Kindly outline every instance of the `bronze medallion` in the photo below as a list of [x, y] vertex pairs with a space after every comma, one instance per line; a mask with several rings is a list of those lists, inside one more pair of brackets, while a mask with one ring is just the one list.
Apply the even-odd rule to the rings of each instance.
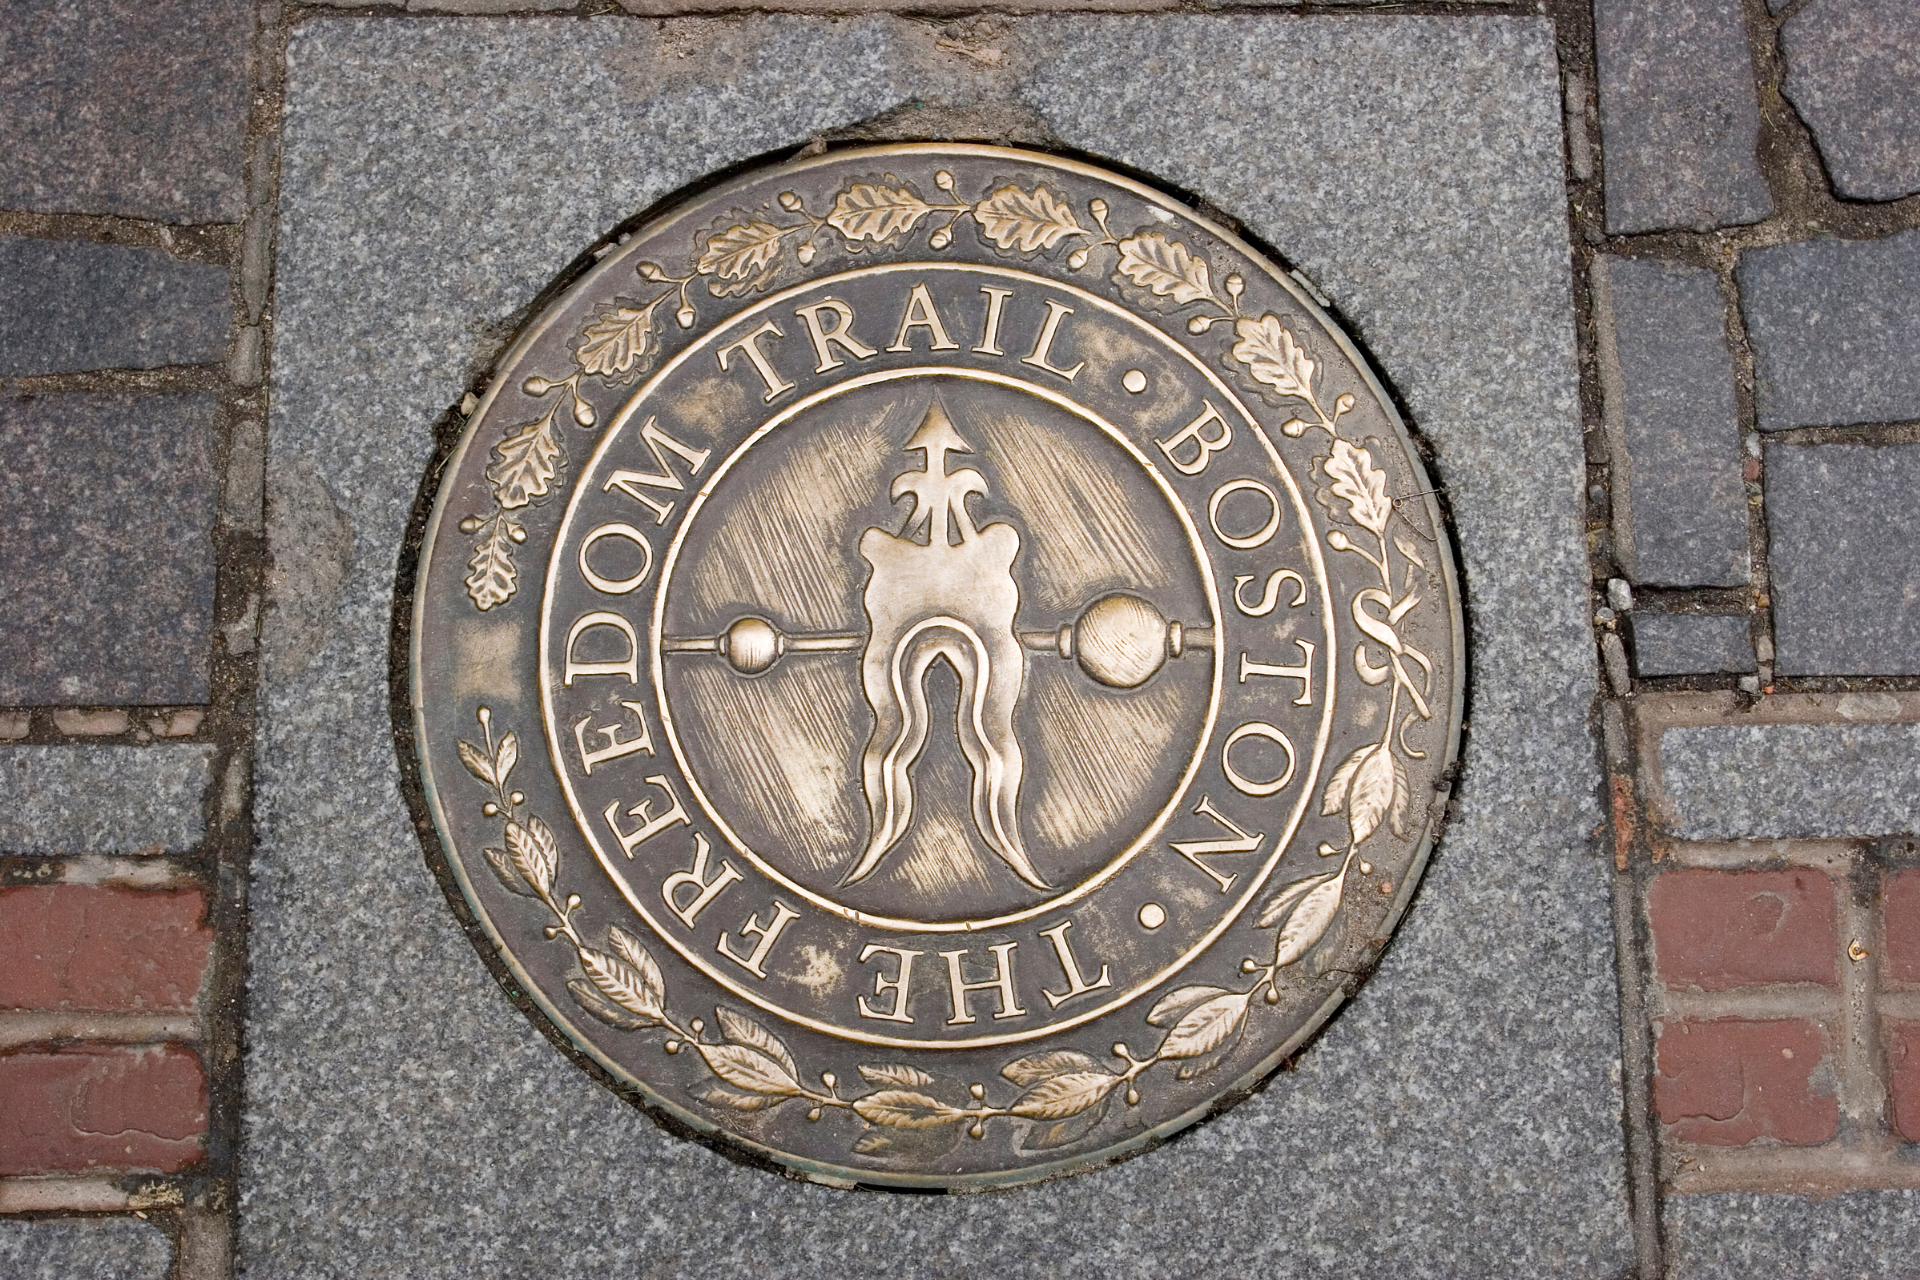
[[539, 313], [500, 363], [441, 473], [419, 557], [407, 673], [421, 807], [439, 836], [430, 856], [503, 984], [562, 1042], [654, 1115], [726, 1149], [831, 1185], [975, 1189], [1059, 1176], [1141, 1152], [1250, 1092], [1318, 1029], [1372, 967], [1410, 897], [1441, 819], [1459, 730], [1462, 631], [1448, 539], [1426, 475], [1381, 384], [1303, 284], [1228, 232], [1141, 183], [1055, 156], [982, 146], [921, 145], [838, 151], [751, 173], [645, 219]]

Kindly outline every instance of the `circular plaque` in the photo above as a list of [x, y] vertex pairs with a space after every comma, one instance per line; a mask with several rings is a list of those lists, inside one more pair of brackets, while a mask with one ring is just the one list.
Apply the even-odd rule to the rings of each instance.
[[1060, 1176], [1142, 1151], [1247, 1094], [1314, 1033], [1372, 968], [1417, 881], [1443, 813], [1460, 718], [1461, 624], [1448, 539], [1425, 472], [1381, 384], [1304, 285], [1231, 234], [1139, 182], [1056, 156], [982, 146], [920, 145], [838, 151], [741, 177], [644, 220], [539, 312], [498, 366], [438, 477], [419, 555], [406, 655], [418, 807], [436, 869], [500, 980], [564, 1046], [654, 1115], [736, 1154], [835, 1185], [966, 1189]]

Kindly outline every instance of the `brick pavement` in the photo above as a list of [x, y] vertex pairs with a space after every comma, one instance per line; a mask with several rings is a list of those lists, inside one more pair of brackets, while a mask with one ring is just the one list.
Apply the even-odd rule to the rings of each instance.
[[[1638, 1276], [1902, 1274], [1920, 1211], [1920, 697], [1920, 205], [1920, 10], [1900, 0], [1556, 0], [1547, 6], [1564, 78], [1573, 319], [1579, 336], [1594, 640], [1609, 826], [1596, 839], [1614, 858], [1624, 1179]], [[276, 235], [310, 235], [276, 208], [288, 33], [356, 19], [348, 12], [251, 0], [27, 0], [0, 12], [0, 477], [12, 501], [0, 555], [0, 916], [0, 1216], [0, 1265], [26, 1274], [209, 1278], [233, 1274], [233, 1206], [270, 1168], [243, 1163], [240, 1057], [260, 649], [294, 672], [328, 644], [355, 548], [340, 501], [311, 470], [265, 460]], [[718, 0], [622, 0], [621, 7], [554, 0], [382, 0], [386, 22], [432, 11], [515, 38], [512, 11], [620, 23], [735, 8]], [[993, 74], [998, 46], [955, 0], [943, 39]], [[1517, 6], [1432, 0], [1438, 18], [1521, 12]], [[1047, 141], [1037, 115], [1002, 125], [1005, 136]], [[1172, 3], [1102, 0], [1079, 7], [1141, 12]], [[887, 0], [860, 0], [832, 11], [887, 11]], [[1247, 21], [1299, 22], [1280, 5]], [[809, 0], [756, 7], [817, 12]]]

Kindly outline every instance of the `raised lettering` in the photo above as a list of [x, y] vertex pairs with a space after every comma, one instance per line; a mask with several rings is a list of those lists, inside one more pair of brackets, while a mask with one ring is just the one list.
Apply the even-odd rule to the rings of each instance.
[[1005, 353], [998, 345], [999, 331], [1004, 304], [1007, 298], [1012, 296], [1013, 290], [983, 285], [980, 291], [988, 296], [987, 310], [984, 322], [981, 343], [972, 349], [976, 353], [1003, 357]]
[[1072, 920], [1066, 920], [1049, 929], [1041, 930], [1039, 935], [1051, 940], [1058, 961], [1068, 981], [1068, 989], [1061, 993], [1044, 988], [1042, 993], [1052, 1008], [1057, 1008], [1065, 1001], [1086, 993], [1111, 986], [1109, 967], [1103, 963], [1097, 980], [1089, 982], [1082, 973], [1066, 936], [1072, 924]]
[[780, 394], [793, 389], [795, 384], [785, 381], [775, 370], [759, 345], [759, 339], [770, 333], [776, 337], [784, 337], [783, 332], [773, 320], [767, 320], [739, 341], [720, 348], [716, 354], [720, 369], [725, 372], [730, 368], [729, 355], [735, 351], [743, 351], [767, 387], [763, 400], [770, 402]]
[[[1196, 475], [1204, 470], [1213, 454], [1229, 446], [1233, 438], [1231, 427], [1209, 401], [1203, 401], [1204, 411], [1185, 427], [1166, 439], [1155, 442], [1173, 467], [1184, 475]], [[1192, 458], [1183, 462], [1176, 454], [1187, 443], [1193, 444], [1195, 452]], [[1203, 435], [1201, 430], [1210, 423], [1217, 424], [1218, 433], [1210, 437]]]
[[639, 728], [639, 737], [622, 741], [618, 735], [623, 726], [618, 722], [611, 725], [593, 726], [592, 731], [606, 738], [607, 746], [591, 750], [586, 744], [586, 734], [591, 721], [591, 716], [581, 718], [574, 726], [573, 732], [578, 746], [584, 772], [590, 776], [595, 765], [640, 752], [651, 755], [655, 752], [644, 715], [644, 703], [622, 700], [618, 704], [632, 715]]
[[[630, 683], [637, 683], [638, 643], [635, 629], [622, 615], [607, 611], [595, 611], [580, 616], [570, 626], [564, 647], [563, 686], [571, 686], [578, 676], [624, 675]], [[582, 635], [597, 627], [613, 627], [626, 637], [629, 653], [621, 660], [578, 661], [574, 653], [576, 644]]]
[[997, 1020], [1025, 1016], [1027, 1011], [1019, 1005], [1013, 977], [1012, 956], [1018, 944], [1010, 942], [989, 946], [995, 958], [996, 972], [992, 978], [969, 984], [963, 977], [962, 960], [969, 952], [962, 950], [940, 952], [947, 963], [953, 1014], [946, 1025], [963, 1025], [976, 1021], [969, 1008], [970, 994], [977, 990], [997, 990], [999, 1008], [992, 1016]]
[[1273, 571], [1268, 577], [1260, 601], [1250, 604], [1242, 595], [1244, 585], [1255, 580], [1254, 575], [1235, 575], [1233, 597], [1236, 606], [1245, 616], [1260, 617], [1270, 614], [1277, 605], [1281, 582], [1290, 580], [1295, 584], [1296, 594], [1289, 607], [1298, 607], [1305, 603], [1307, 592], [1305, 580], [1300, 574], [1290, 569], [1281, 568]]
[[761, 925], [756, 911], [741, 928], [742, 936], [757, 935], [759, 939], [748, 956], [742, 957], [729, 947], [729, 934], [722, 931], [716, 944], [717, 951], [761, 979], [766, 978], [765, 962], [774, 944], [785, 927], [799, 915], [776, 898], [773, 903], [774, 915], [766, 925]]
[[1244, 684], [1250, 676], [1286, 677], [1302, 681], [1302, 692], [1292, 701], [1295, 706], [1311, 706], [1313, 691], [1313, 659], [1316, 646], [1311, 641], [1295, 638], [1294, 643], [1302, 651], [1303, 661], [1295, 666], [1270, 665], [1251, 661], [1249, 655], [1244, 650], [1240, 657], [1239, 681]]
[[[1208, 506], [1209, 522], [1216, 536], [1226, 545], [1234, 549], [1247, 550], [1257, 548], [1271, 539], [1279, 528], [1281, 519], [1279, 501], [1269, 486], [1255, 480], [1242, 478], [1230, 481], [1220, 486], [1210, 498]], [[1230, 535], [1223, 531], [1219, 522], [1219, 511], [1223, 502], [1235, 492], [1256, 492], [1264, 496], [1269, 507], [1269, 516], [1265, 523], [1252, 533], [1238, 536]], [[1224, 447], [1231, 437], [1229, 431], [1219, 447]]]
[[[818, 361], [815, 373], [823, 373], [842, 366], [845, 362], [834, 355], [831, 348], [836, 343], [856, 359], [870, 358], [878, 353], [851, 334], [850, 327], [855, 313], [846, 302], [830, 298], [821, 302], [796, 308], [796, 313], [806, 324]], [[832, 312], [835, 318], [832, 327], [823, 327], [820, 317], [822, 311]]]
[[[623, 522], [609, 522], [598, 526], [587, 533], [581, 542], [577, 555], [578, 568], [587, 582], [597, 590], [609, 595], [622, 595], [630, 592], [639, 586], [649, 574], [653, 565], [653, 554], [650, 544], [644, 534], [631, 525]], [[596, 542], [608, 537], [617, 537], [625, 539], [637, 546], [642, 553], [642, 563], [638, 572], [626, 578], [612, 579], [599, 574], [589, 563], [588, 554]]]
[[1068, 369], [1055, 366], [1049, 360], [1050, 351], [1063, 317], [1073, 314], [1072, 309], [1054, 300], [1047, 300], [1048, 313], [1031, 354], [1021, 358], [1022, 362], [1072, 381], [1085, 365], [1084, 361]]
[[911, 975], [914, 961], [924, 953], [919, 951], [869, 943], [859, 954], [859, 962], [864, 964], [877, 953], [897, 956], [898, 966], [895, 976], [890, 979], [881, 972], [875, 972], [873, 994], [878, 999], [893, 993], [889, 1009], [877, 1011], [868, 1005], [865, 996], [857, 997], [858, 1012], [864, 1018], [911, 1024], [913, 1020], [908, 1011]]
[[656, 818], [651, 813], [652, 799], [644, 799], [625, 811], [627, 816], [641, 818], [641, 826], [630, 832], [621, 832], [615, 817], [621, 803], [616, 801], [608, 805], [603, 816], [625, 855], [632, 860], [634, 848], [675, 823], [688, 824], [689, 820], [683, 807], [665, 775], [648, 775], [645, 781], [666, 791], [669, 804], [668, 810]]
[[958, 344], [951, 341], [935, 309], [926, 285], [922, 283], [912, 286], [894, 343], [885, 350], [891, 353], [902, 353], [912, 350], [907, 337], [914, 328], [925, 328], [932, 339], [930, 349], [936, 351], [958, 349]]
[[[695, 857], [692, 869], [671, 874], [662, 883], [661, 894], [664, 901], [685, 926], [692, 928], [699, 914], [730, 884], [744, 880], [742, 874], [727, 860], [723, 860], [719, 871], [710, 882], [707, 878], [707, 868], [711, 850], [709, 843], [703, 835], [695, 832]], [[692, 889], [695, 896], [683, 902], [679, 893], [684, 889]]]
[[[1263, 722], [1250, 722], [1240, 726], [1228, 735], [1221, 748], [1221, 768], [1228, 781], [1245, 794], [1258, 797], [1270, 796], [1278, 792], [1290, 782], [1296, 770], [1296, 754], [1289, 737], [1281, 730]], [[1276, 778], [1266, 781], [1253, 781], [1238, 772], [1231, 762], [1232, 749], [1239, 743], [1249, 737], [1261, 738], [1279, 744], [1286, 753], [1288, 763], [1284, 771]]]
[[1210, 855], [1255, 852], [1265, 838], [1263, 833], [1249, 833], [1217, 810], [1208, 797], [1204, 797], [1194, 812], [1209, 817], [1233, 834], [1233, 838], [1212, 840], [1170, 841], [1171, 847], [1218, 884], [1221, 893], [1226, 893], [1237, 878], [1237, 873], [1223, 874], [1201, 859]]
[[657, 428], [657, 417], [651, 415], [641, 429], [641, 439], [651, 453], [657, 469], [651, 472], [622, 469], [614, 470], [603, 485], [603, 492], [618, 489], [654, 512], [656, 524], [665, 523], [676, 505], [671, 501], [664, 503], [638, 490], [640, 485], [683, 492], [685, 484], [673, 471], [667, 460], [667, 453], [675, 454], [687, 464], [690, 475], [698, 475], [710, 455], [712, 450], [696, 450]]

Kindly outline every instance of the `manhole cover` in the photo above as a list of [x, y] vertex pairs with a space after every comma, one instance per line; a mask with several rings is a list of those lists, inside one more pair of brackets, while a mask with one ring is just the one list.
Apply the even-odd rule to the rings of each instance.
[[496, 973], [566, 1045], [654, 1114], [732, 1150], [825, 1182], [903, 1187], [981, 1187], [1059, 1176], [1146, 1149], [1252, 1089], [1317, 1029], [1370, 968], [1408, 900], [1440, 817], [1458, 730], [1461, 626], [1448, 542], [1425, 474], [1387, 397], [1354, 348], [1298, 283], [1243, 242], [1153, 189], [1087, 165], [1019, 150], [931, 145], [841, 151], [747, 175], [651, 218], [541, 312], [506, 355], [445, 466], [420, 554], [408, 669], [420, 787], [448, 882]]

